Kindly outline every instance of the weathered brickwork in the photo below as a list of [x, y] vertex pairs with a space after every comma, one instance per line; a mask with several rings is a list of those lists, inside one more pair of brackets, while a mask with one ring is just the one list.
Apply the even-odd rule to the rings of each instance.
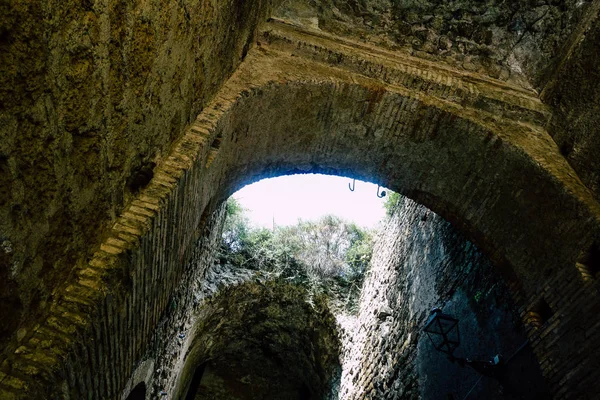
[[[567, 268], [541, 282], [537, 290], [523, 297], [520, 313], [524, 321], [529, 323], [527, 332], [536, 355], [555, 399], [597, 399], [600, 392], [600, 364], [593, 347], [600, 337], [598, 315], [600, 311], [599, 293], [600, 285], [598, 278], [586, 279], [577, 268]], [[532, 321], [531, 316], [533, 312], [537, 318]]]
[[[173, 153], [155, 173], [153, 180], [136, 198], [113, 226], [110, 237], [106, 239], [85, 268], [77, 269], [75, 277], [56, 289], [56, 299], [45, 322], [32, 328], [13, 355], [2, 362], [1, 394], [5, 398], [43, 398], [48, 391], [53, 397], [76, 398], [116, 398], [123, 390], [135, 364], [145, 352], [156, 328], [171, 304], [175, 291], [179, 286], [198, 239], [206, 229], [217, 235], [219, 230], [208, 225], [217, 203], [210, 201], [210, 192], [202, 185], [215, 186], [204, 166], [208, 151], [200, 152], [207, 137], [192, 134], [178, 143]], [[201, 274], [203, 270], [195, 268], [193, 274]], [[90, 347], [88, 343], [96, 343], [98, 347]], [[189, 169], [195, 163], [197, 168]]]
[[533, 1], [521, 0], [502, 1], [492, 0], [481, 2], [466, 0], [443, 1], [429, 0], [296, 0], [286, 2], [277, 10], [276, 15], [315, 30], [327, 32], [399, 51], [409, 52], [422, 58], [444, 62], [467, 71], [478, 71], [503, 80], [521, 81], [526, 86], [529, 82], [536, 87], [556, 59], [560, 48], [591, 8], [592, 0]]
[[[423, 93], [446, 101], [457, 102], [464, 106], [474, 107], [481, 111], [542, 125], [546, 124], [550, 116], [546, 107], [536, 98], [533, 90], [514, 84], [491, 79], [487, 76], [463, 71], [459, 73], [445, 65], [374, 47], [345, 38], [341, 38], [325, 34], [318, 35], [311, 31], [288, 25], [283, 21], [271, 19], [271, 22], [264, 25], [262, 38], [271, 48], [288, 52], [292, 54], [334, 66], [411, 90], [417, 90]], [[357, 54], [356, 49], [364, 51]]]
[[361, 294], [359, 314], [353, 318], [344, 318], [340, 321], [345, 330], [341, 399], [411, 399], [464, 398], [470, 390], [470, 398], [500, 399], [505, 398], [520, 398], [507, 391], [518, 385], [518, 394], [527, 398], [543, 398], [548, 396], [537, 363], [524, 360], [524, 352], [532, 353], [528, 347], [506, 365], [519, 376], [520, 382], [513, 382], [504, 395], [500, 395], [497, 382], [489, 378], [478, 381], [479, 376], [468, 367], [462, 368], [448, 361], [444, 355], [435, 351], [426, 335], [422, 331], [431, 309], [437, 306], [460, 320], [461, 343], [454, 356], [486, 359], [500, 352], [507, 360], [525, 341], [525, 332], [509, 291], [498, 271], [477, 249], [453, 229], [451, 225], [429, 210], [407, 199], [403, 199], [375, 245], [373, 262]]
[[[169, 246], [165, 244], [167, 236], [148, 238], [141, 248], [144, 253], [132, 257], [132, 262], [127, 268], [129, 287], [112, 287], [97, 307], [91, 303], [93, 291], [87, 289], [93, 285], [95, 290], [102, 289], [102, 283], [94, 283], [95, 277], [112, 278], [105, 273], [123, 273], [124, 271], [104, 271], [109, 268], [120, 268], [113, 265], [108, 266], [97, 261], [93, 262], [99, 269], [80, 272], [79, 285], [70, 285], [61, 302], [53, 307], [54, 315], [50, 317], [46, 327], [39, 328], [30, 340], [17, 350], [17, 354], [23, 354], [28, 364], [12, 363], [12, 372], [24, 377], [35, 376], [39, 382], [31, 381], [23, 387], [13, 387], [16, 391], [10, 394], [3, 392], [3, 399], [16, 395], [31, 398], [59, 397], [70, 398], [119, 398], [132, 369], [146, 350], [148, 339], [177, 328], [167, 323], [175, 321], [184, 321], [194, 299], [186, 289], [190, 283], [199, 280], [210, 263], [219, 230], [214, 224], [217, 220], [212, 216], [203, 228], [214, 234], [201, 242], [196, 252], [203, 256], [193, 258], [193, 267], [183, 268], [184, 264], [176, 270], [168, 271], [166, 263], [159, 260], [169, 257]], [[41, 394], [46, 381], [55, 381], [59, 383], [64, 379], [69, 391], [62, 393], [61, 386], [55, 386], [49, 394]], [[70, 352], [62, 364], [56, 365], [51, 357], [66, 357], [58, 351]], [[106, 245], [103, 251], [115, 251]], [[111, 243], [119, 245], [116, 240]]]
[[[127, 396], [135, 386], [141, 382], [145, 383], [150, 398], [159, 398], [162, 392], [173, 397], [182, 371], [182, 367], [187, 360], [191, 343], [197, 330], [196, 326], [199, 316], [203, 314], [207, 301], [221, 290], [225, 288], [242, 284], [257, 278], [255, 271], [241, 270], [234, 270], [214, 263], [215, 246], [219, 243], [221, 229], [218, 225], [210, 224], [205, 230], [206, 235], [199, 242], [195, 250], [191, 261], [184, 272], [184, 276], [176, 290], [171, 297], [161, 320], [152, 334], [152, 338], [144, 353], [135, 364], [137, 367], [123, 391], [123, 399]], [[146, 367], [152, 365], [150, 373], [144, 374]]]
[[[545, 288], [556, 325], [540, 338], [538, 359], [551, 387], [563, 390], [558, 398], [567, 397], [578, 387], [591, 394], [597, 381], [587, 369], [562, 370], [572, 363], [572, 351], [557, 346], [557, 339], [581, 337], [581, 330], [570, 330], [575, 321], [596, 321], [597, 286], [584, 286], [574, 262], [580, 253], [599, 238], [600, 207], [559, 152], [558, 147], [539, 124], [548, 114], [533, 92], [469, 73], [434, 66], [410, 57], [394, 57], [383, 52], [298, 31], [285, 36], [287, 28], [270, 26], [230, 79], [155, 168], [152, 177], [119, 216], [95, 254], [54, 290], [47, 317], [21, 331], [19, 347], [1, 363], [0, 394], [6, 398], [31, 398], [42, 392], [60, 398], [114, 398], [123, 392], [168, 309], [211, 214], [228, 195], [246, 183], [269, 176], [302, 172], [325, 172], [376, 181], [421, 202], [457, 226], [513, 281], [518, 306], [539, 308], [539, 297]], [[591, 364], [598, 347], [586, 338], [596, 338], [599, 324], [586, 325], [585, 340], [577, 350]], [[572, 299], [571, 308], [555, 305]], [[330, 49], [334, 59], [323, 58]], [[88, 345], [103, 342], [101, 349]]]
[[256, 28], [272, 11], [272, 1], [219, 1], [205, 0], [133, 1], [7, 0], [0, 3], [0, 245], [0, 314], [7, 316], [0, 328], [0, 346], [4, 349], [7, 340], [12, 339], [8, 351], [15, 351], [16, 331], [49, 311], [52, 293], [76, 266], [81, 267], [94, 252], [120, 214], [151, 176], [154, 163], [163, 160], [197, 115], [211, 100], [242, 60], [255, 39]]
[[205, 384], [197, 398], [211, 400], [243, 399], [248, 400], [277, 399], [302, 399], [311, 393], [311, 398], [322, 399], [336, 377], [339, 366], [339, 341], [334, 319], [323, 297], [309, 302], [307, 288], [255, 273], [252, 280], [236, 285], [221, 284], [219, 292], [204, 302], [196, 314], [185, 346], [189, 346], [181, 352], [179, 367], [170, 371], [176, 379], [176, 386], [170, 393], [175, 398], [184, 398], [189, 389], [195, 369], [202, 364], [224, 383]]
[[[177, 370], [177, 363], [186, 347], [185, 340], [193, 321], [195, 313], [201, 305], [202, 301], [216, 291], [214, 286], [217, 280], [213, 271], [214, 256], [220, 243], [220, 237], [224, 216], [222, 208], [206, 220], [201, 237], [194, 250], [190, 261], [182, 272], [182, 279], [178, 280], [178, 285], [172, 293], [155, 328], [151, 333], [151, 337], [143, 355], [134, 359], [133, 366], [143, 366], [151, 361], [153, 370], [143, 380], [146, 386], [149, 398], [159, 398], [162, 393], [172, 393], [173, 379], [172, 374]], [[140, 381], [133, 372], [127, 375], [130, 379], [122, 393], [124, 398]], [[243, 282], [250, 277], [247, 273], [240, 273], [234, 276], [239, 282]], [[220, 278], [221, 285], [227, 285], [227, 280], [224, 273]]]
[[600, 124], [600, 114], [597, 109], [600, 102], [600, 71], [597, 67], [600, 62], [600, 2], [595, 1], [588, 11], [585, 19], [561, 53], [560, 62], [549, 76], [541, 94], [543, 101], [553, 108], [553, 117], [547, 129], [561, 149], [562, 153], [577, 172], [586, 185], [595, 192], [596, 198], [600, 198], [600, 165], [597, 161], [600, 153], [600, 137], [598, 128]]

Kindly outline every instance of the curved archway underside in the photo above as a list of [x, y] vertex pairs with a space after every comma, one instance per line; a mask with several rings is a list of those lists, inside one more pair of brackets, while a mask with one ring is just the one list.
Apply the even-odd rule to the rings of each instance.
[[[61, 361], [82, 350], [81, 344], [103, 335], [101, 327], [108, 314], [128, 315], [146, 307], [158, 311], [137, 325], [133, 322], [120, 324], [134, 329], [133, 336], [113, 339], [131, 348], [122, 356], [124, 377], [129, 364], [137, 360], [175, 284], [165, 285], [156, 277], [176, 277], [205, 226], [205, 216], [230, 194], [246, 184], [265, 177], [293, 173], [325, 172], [377, 182], [420, 202], [458, 226], [466, 236], [507, 272], [521, 292], [535, 291], [540, 279], [575, 266], [576, 255], [599, 237], [600, 206], [575, 174], [543, 127], [550, 114], [531, 91], [482, 76], [307, 31], [273, 21], [265, 25], [258, 44], [212, 102], [195, 121], [169, 155], [156, 167], [153, 179], [124, 212], [89, 264], [78, 269], [73, 280], [57, 290], [50, 317], [36, 329], [52, 346], [41, 345], [37, 333], [17, 350], [1, 383], [0, 392], [19, 398], [22, 388], [60, 387], [68, 378]], [[106, 392], [117, 393], [122, 384], [119, 380], [106, 385]], [[135, 297], [138, 292], [161, 293], [157, 296]], [[166, 249], [162, 254], [151, 251], [158, 246]]]
[[[323, 398], [339, 378], [339, 342], [334, 317], [323, 299], [318, 299], [311, 305], [306, 301], [308, 294], [305, 290], [281, 280], [260, 281], [256, 278], [257, 282], [253, 281], [224, 288], [207, 302], [197, 316], [190, 332], [190, 338], [184, 364], [177, 375], [173, 398], [228, 399], [316, 399]], [[200, 389], [200, 380], [193, 385], [192, 376], [199, 366], [203, 373], [217, 378], [216, 388], [205, 387]], [[313, 395], [302, 396], [303, 390]], [[248, 383], [240, 386], [240, 382]]]
[[462, 228], [472, 240], [498, 263], [506, 263], [523, 278], [539, 268], [559, 267], [572, 260], [583, 243], [592, 241], [589, 234], [596, 231], [600, 207], [561, 155], [556, 145], [540, 124], [546, 115], [543, 105], [530, 92], [498, 82], [446, 69], [412, 59], [394, 59], [383, 54], [355, 54], [369, 50], [326, 42], [308, 43], [312, 36], [280, 24], [270, 24], [262, 35], [265, 40], [236, 73], [211, 109], [201, 114], [189, 132], [213, 142], [218, 137], [219, 147], [212, 146], [207, 166], [220, 172], [218, 198], [222, 199], [249, 182], [268, 176], [293, 173], [320, 172], [356, 177], [385, 185], [422, 203]]

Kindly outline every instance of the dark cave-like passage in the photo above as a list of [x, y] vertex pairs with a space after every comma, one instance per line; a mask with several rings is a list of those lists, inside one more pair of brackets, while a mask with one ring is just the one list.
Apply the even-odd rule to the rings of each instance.
[[334, 319], [323, 298], [307, 303], [307, 293], [305, 288], [281, 282], [271, 281], [264, 283], [250, 282], [223, 290], [207, 303], [196, 323], [195, 336], [190, 347], [178, 384], [178, 398], [202, 400], [219, 400], [224, 399], [253, 400], [266, 399], [297, 400], [322, 399], [339, 376], [339, 341]]

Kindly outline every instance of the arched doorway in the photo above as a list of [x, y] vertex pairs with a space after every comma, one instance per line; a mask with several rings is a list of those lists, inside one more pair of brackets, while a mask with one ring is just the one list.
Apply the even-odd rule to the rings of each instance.
[[127, 399], [125, 400], [145, 400], [146, 398], [146, 386], [145, 382], [139, 382], [134, 388], [127, 397]]

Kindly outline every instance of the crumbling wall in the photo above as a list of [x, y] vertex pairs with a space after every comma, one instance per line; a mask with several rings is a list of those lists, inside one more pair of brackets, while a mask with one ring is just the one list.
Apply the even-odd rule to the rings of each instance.
[[[375, 245], [373, 262], [361, 294], [360, 310], [356, 318], [343, 318], [340, 323], [344, 326], [344, 351], [341, 399], [418, 399], [463, 398], [474, 387], [469, 398], [513, 398], [509, 392], [500, 397], [498, 383], [486, 377], [478, 382], [479, 377], [475, 372], [452, 363], [442, 354], [435, 351], [422, 329], [432, 307], [439, 306], [460, 320], [461, 344], [455, 356], [484, 359], [501, 352], [507, 359], [524, 344], [526, 337], [517, 311], [512, 302], [510, 292], [497, 271], [482, 254], [447, 222], [429, 210], [407, 199], [403, 199]], [[534, 398], [546, 395], [538, 366], [529, 349], [524, 347], [509, 363], [510, 370], [519, 371], [522, 387], [519, 394]]]
[[194, 328], [190, 333], [190, 347], [185, 356], [182, 369], [178, 372], [178, 390], [173, 394], [178, 398], [185, 395], [192, 374], [198, 366], [205, 364], [214, 379], [199, 386], [197, 399], [282, 399], [322, 399], [337, 376], [339, 366], [338, 355], [339, 343], [333, 316], [329, 310], [324, 298], [316, 298], [309, 302], [307, 288], [271, 278], [253, 280], [234, 287], [225, 287], [208, 300], [197, 315]]
[[558, 54], [559, 50], [586, 14], [591, 0], [546, 1], [534, 2], [523, 0], [503, 1], [499, 0], [485, 1], [459, 0], [452, 1], [370, 0], [287, 0], [277, 15], [283, 18], [294, 20], [304, 25], [393, 49], [401, 49], [423, 58], [443, 61], [466, 70], [482, 72], [504, 80], [512, 80], [527, 86], [527, 80], [538, 87], [548, 67]]
[[[247, 280], [251, 277], [245, 270], [238, 273], [216, 270], [214, 263], [217, 252], [221, 242], [221, 235], [223, 223], [225, 218], [224, 206], [208, 219], [202, 235], [196, 244], [190, 260], [183, 269], [181, 279], [166, 302], [167, 306], [162, 313], [159, 321], [154, 329], [143, 354], [138, 359], [125, 361], [133, 364], [128, 371], [133, 370], [122, 390], [122, 397], [125, 398], [142, 380], [146, 385], [149, 398], [159, 398], [163, 393], [168, 394], [172, 392], [179, 361], [186, 347], [187, 335], [194, 321], [194, 316], [205, 299], [215, 293], [220, 287], [238, 284]], [[149, 364], [153, 365], [149, 371], [145, 372]]]
[[0, 245], [0, 314], [5, 317], [0, 328], [0, 347], [21, 326], [46, 310], [50, 300], [50, 294], [78, 263], [95, 251], [94, 246], [127, 203], [152, 177], [152, 168], [170, 148], [244, 58], [254, 38], [257, 25], [270, 14], [274, 1], [209, 0], [157, 1], [38, 1], [11, 0], [0, 3]]
[[598, 160], [600, 152], [600, 70], [600, 2], [596, 1], [587, 14], [587, 18], [573, 37], [571, 42], [562, 52], [560, 62], [549, 77], [541, 96], [543, 101], [553, 108], [554, 115], [547, 129], [560, 148], [562, 153], [586, 185], [595, 192], [596, 196], [600, 199], [600, 164]]

